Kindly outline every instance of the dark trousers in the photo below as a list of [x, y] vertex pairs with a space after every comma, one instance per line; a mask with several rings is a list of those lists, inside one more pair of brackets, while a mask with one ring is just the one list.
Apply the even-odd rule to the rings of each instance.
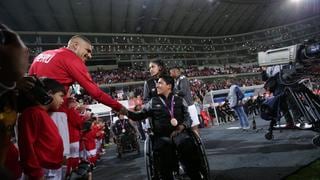
[[173, 180], [173, 171], [178, 169], [179, 167], [178, 162], [179, 159], [185, 168], [187, 175], [193, 180], [200, 180], [201, 178], [200, 172], [201, 164], [201, 158], [198, 152], [198, 148], [192, 138], [186, 133], [185, 132], [178, 134], [173, 140], [173, 144], [167, 137], [166, 141], [161, 138], [155, 138], [154, 151], [157, 157], [158, 166], [160, 171], [160, 176], [165, 180]]
[[140, 121], [135, 122], [137, 123], [137, 126], [141, 139], [144, 140], [146, 139], [145, 133], [143, 129], [142, 125]]

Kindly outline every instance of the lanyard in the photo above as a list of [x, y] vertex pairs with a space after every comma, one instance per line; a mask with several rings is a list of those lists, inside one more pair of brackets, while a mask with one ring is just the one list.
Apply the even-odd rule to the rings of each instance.
[[119, 118], [119, 120], [120, 124], [123, 130], [125, 127], [125, 119], [123, 119], [123, 124]]
[[171, 118], [174, 118], [174, 94], [171, 99], [171, 107], [169, 108], [165, 102], [161, 97], [159, 97], [164, 106], [166, 107], [170, 114]]

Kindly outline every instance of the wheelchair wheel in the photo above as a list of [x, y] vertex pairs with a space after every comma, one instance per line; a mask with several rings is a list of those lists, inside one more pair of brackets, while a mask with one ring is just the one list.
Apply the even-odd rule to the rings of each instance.
[[118, 158], [122, 158], [123, 151], [123, 147], [122, 149], [121, 144], [117, 144], [117, 151], [118, 155], [117, 156]]
[[148, 180], [160, 180], [158, 174], [157, 169], [156, 171], [154, 156], [152, 149], [152, 141], [150, 135], [147, 135], [144, 145], [144, 150], [145, 164], [147, 172], [147, 176]]
[[124, 148], [121, 142], [121, 137], [118, 137], [114, 139], [115, 144], [116, 142], [117, 147], [116, 151], [117, 149], [117, 157], [120, 158], [122, 157], [124, 149], [122, 148]]
[[140, 149], [140, 145], [138, 141], [136, 141], [136, 148], [137, 154], [140, 154], [141, 153]]
[[132, 146], [134, 151], [137, 151], [137, 154], [140, 154], [140, 145], [138, 140], [136, 136], [134, 139], [134, 142], [132, 142]]
[[200, 172], [202, 176], [202, 180], [209, 180], [211, 179], [210, 174], [210, 169], [206, 153], [205, 148], [200, 137], [194, 132], [191, 130], [190, 129], [189, 133], [192, 138], [197, 145], [198, 149], [198, 152], [201, 157], [201, 165]]

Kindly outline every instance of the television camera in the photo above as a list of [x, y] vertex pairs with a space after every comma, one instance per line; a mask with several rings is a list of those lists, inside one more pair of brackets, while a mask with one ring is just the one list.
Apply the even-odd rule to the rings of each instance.
[[281, 72], [282, 76], [280, 78], [286, 81], [294, 81], [300, 79], [309, 75], [313, 76], [318, 74], [320, 69], [320, 42], [316, 43], [317, 42], [309, 40], [302, 44], [298, 44], [290, 46], [280, 48], [276, 49], [271, 49], [264, 52], [258, 52], [258, 60], [259, 66], [272, 66], [279, 65], [282, 67]]
[[[280, 96], [284, 96], [289, 106], [289, 112], [293, 118], [295, 124], [301, 127], [307, 124], [313, 125], [311, 129], [317, 132], [320, 132], [320, 99], [317, 95], [313, 94], [312, 90], [306, 83], [308, 78], [317, 76], [320, 71], [320, 43], [313, 41], [307, 41], [303, 44], [298, 44], [286, 47], [275, 49], [271, 49], [264, 52], [258, 52], [258, 60], [259, 66], [279, 66], [280, 70], [276, 77], [276, 81], [277, 86], [283, 86], [281, 95], [275, 96], [271, 99], [265, 101], [261, 107], [261, 117], [266, 120], [270, 120], [270, 124], [268, 133], [266, 133], [265, 138], [271, 140], [273, 137], [272, 131], [280, 116], [279, 110]], [[320, 135], [313, 138], [313, 143], [318, 146], [320, 146]]]

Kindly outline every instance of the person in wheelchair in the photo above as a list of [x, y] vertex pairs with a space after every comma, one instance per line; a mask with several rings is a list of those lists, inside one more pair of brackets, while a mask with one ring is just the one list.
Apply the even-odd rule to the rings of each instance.
[[116, 120], [116, 121], [112, 127], [112, 130], [116, 138], [115, 138], [117, 145], [125, 145], [131, 142], [132, 143], [136, 141], [136, 131], [134, 127], [130, 122], [129, 119], [125, 118], [125, 116], [121, 114], [119, 114], [118, 117], [120, 119]]
[[188, 106], [185, 100], [178, 96], [173, 95], [172, 91], [174, 86], [174, 80], [170, 76], [164, 75], [159, 78], [156, 86], [158, 95], [158, 96], [152, 98], [144, 107], [140, 112], [128, 112], [128, 117], [133, 120], [137, 121], [145, 119], [149, 117], [150, 118], [151, 128], [153, 134], [152, 139], [152, 149], [154, 156], [154, 166], [158, 168], [159, 179], [170, 180], [174, 179], [173, 173], [179, 166], [177, 165], [179, 160], [185, 168], [186, 174], [193, 180], [198, 180], [203, 179], [200, 172], [201, 165], [201, 157], [197, 156], [197, 146], [193, 141], [187, 130], [191, 128], [191, 124], [192, 122], [188, 110]]

